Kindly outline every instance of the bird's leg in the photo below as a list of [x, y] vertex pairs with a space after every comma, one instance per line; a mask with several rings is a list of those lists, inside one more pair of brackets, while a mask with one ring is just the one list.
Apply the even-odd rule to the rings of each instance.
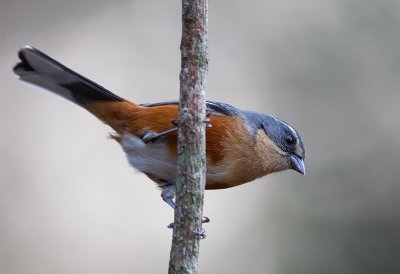
[[164, 185], [161, 185], [162, 189], [161, 196], [164, 201], [174, 209], [175, 209], [175, 204], [173, 200], [175, 196], [176, 192], [175, 186], [176, 185], [167, 183], [163, 186]]
[[161, 137], [177, 130], [177, 128], [173, 128], [171, 129], [170, 129], [160, 133], [158, 133], [151, 131], [147, 132], [142, 138], [142, 140], [146, 143], [153, 141]]
[[[160, 133], [158, 133], [151, 131], [147, 132], [142, 138], [142, 140], [146, 143], [150, 143], [148, 142], [154, 141], [159, 138], [172, 132], [177, 131], [178, 124], [178, 120], [172, 120], [171, 123], [176, 127]], [[211, 119], [207, 118], [202, 122], [206, 123], [206, 127], [209, 128], [210, 128], [213, 126], [209, 123]], [[206, 111], [206, 117], [207, 117], [211, 116], [212, 112], [211, 109], [207, 108]]]
[[[176, 194], [176, 189], [174, 184], [165, 183], [161, 185], [162, 190], [161, 195], [162, 199], [175, 210], [175, 204], [174, 200], [173, 200]], [[202, 229], [199, 231], [194, 231], [194, 232], [200, 239], [204, 239], [206, 236], [205, 231], [206, 230]], [[210, 222], [210, 218], [203, 216], [202, 219], [202, 223], [206, 223]], [[167, 227], [172, 229], [174, 225], [174, 223], [170, 223]]]

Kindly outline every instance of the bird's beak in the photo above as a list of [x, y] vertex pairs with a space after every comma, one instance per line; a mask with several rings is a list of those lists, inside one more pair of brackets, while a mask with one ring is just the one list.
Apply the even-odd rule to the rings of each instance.
[[295, 155], [291, 155], [290, 157], [291, 169], [292, 169], [304, 175], [305, 175], [305, 167], [304, 160]]

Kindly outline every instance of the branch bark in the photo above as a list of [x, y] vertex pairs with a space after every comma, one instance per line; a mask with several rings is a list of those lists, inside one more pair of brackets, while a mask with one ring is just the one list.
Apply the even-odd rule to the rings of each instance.
[[199, 237], [196, 233], [202, 231], [203, 196], [204, 197], [206, 161], [205, 154], [205, 126], [204, 122], [206, 109], [205, 95], [208, 65], [207, 35], [208, 27], [208, 0], [182, 0], [182, 28], [181, 51], [180, 96], [178, 127], [178, 148], [176, 194], [176, 204], [171, 252], [170, 254], [169, 273], [197, 273], [199, 250]]

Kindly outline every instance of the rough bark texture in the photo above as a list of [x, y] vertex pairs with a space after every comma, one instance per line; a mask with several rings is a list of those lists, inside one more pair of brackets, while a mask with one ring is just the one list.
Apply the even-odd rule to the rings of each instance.
[[181, 51], [180, 94], [178, 141], [178, 169], [176, 187], [176, 204], [172, 245], [170, 256], [169, 273], [197, 273], [199, 250], [199, 237], [195, 233], [201, 231], [202, 227], [201, 221], [203, 210], [203, 202], [205, 183], [205, 126], [204, 122], [205, 116], [205, 94], [208, 63], [207, 45], [208, 11], [208, 0], [182, 0], [182, 28]]

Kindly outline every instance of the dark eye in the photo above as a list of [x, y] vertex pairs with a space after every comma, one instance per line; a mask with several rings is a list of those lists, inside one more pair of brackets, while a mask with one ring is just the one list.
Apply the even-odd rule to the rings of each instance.
[[295, 144], [295, 140], [296, 141], [292, 136], [288, 135], [287, 135], [284, 140], [286, 144], [291, 145]]

